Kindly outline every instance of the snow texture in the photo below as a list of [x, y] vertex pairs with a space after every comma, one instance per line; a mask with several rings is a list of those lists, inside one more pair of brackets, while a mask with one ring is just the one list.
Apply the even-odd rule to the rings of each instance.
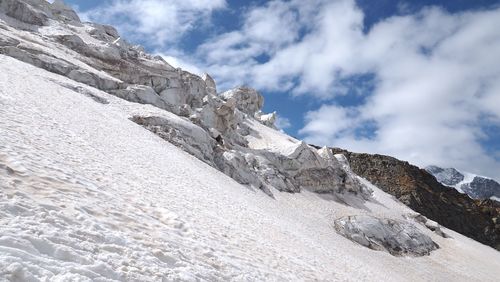
[[[495, 281], [500, 275], [498, 252], [452, 231], [442, 228], [449, 236], [442, 236], [426, 225], [408, 208], [352, 172], [342, 155], [333, 155], [328, 148], [316, 149], [274, 129], [260, 113], [263, 101], [252, 89], [245, 95], [216, 96], [216, 83], [207, 75], [200, 77], [170, 66], [163, 59], [146, 54], [142, 47], [129, 44], [112, 27], [90, 23], [81, 23], [77, 15], [60, 1], [51, 4], [45, 1], [2, 0], [0, 8], [0, 280], [15, 281], [301, 281], [370, 280], [377, 281], [432, 280]], [[415, 234], [427, 246], [434, 242], [441, 248], [417, 253], [427, 256], [403, 259], [385, 252], [370, 250], [335, 232], [335, 224], [345, 217], [374, 219], [379, 222], [397, 222], [404, 234]], [[406, 240], [389, 239], [401, 248], [409, 244]], [[376, 231], [365, 227], [365, 234]]]
[[[139, 113], [172, 119], [174, 115], [151, 106], [131, 103], [7, 57], [0, 55], [0, 166], [0, 214], [0, 277], [13, 281], [85, 281], [232, 280], [236, 281], [291, 280], [358, 280], [389, 281], [421, 280], [495, 281], [500, 274], [497, 264], [500, 258], [499, 252], [447, 229], [452, 238], [445, 239], [426, 229], [421, 230], [442, 248], [418, 259], [403, 260], [386, 253], [369, 250], [336, 234], [333, 228], [334, 220], [345, 216], [363, 214], [396, 220], [412, 211], [363, 179], [359, 179], [374, 191], [372, 201], [360, 202], [355, 196], [338, 201], [329, 195], [321, 195], [305, 192], [297, 194], [275, 193], [274, 200], [263, 193], [249, 190], [202, 162], [128, 120]], [[60, 84], [78, 85], [110, 103], [103, 104]], [[284, 138], [276, 140], [276, 144], [289, 142]], [[259, 144], [275, 142], [268, 140]]]

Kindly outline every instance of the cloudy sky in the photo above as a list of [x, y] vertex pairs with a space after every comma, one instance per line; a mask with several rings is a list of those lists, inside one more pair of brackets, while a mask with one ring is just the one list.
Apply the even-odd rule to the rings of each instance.
[[442, 0], [405, 1], [391, 0], [292, 0], [288, 1], [172, 0], [137, 0], [71, 1], [84, 19], [115, 25], [128, 41], [144, 45], [151, 52], [161, 54], [172, 64], [196, 73], [208, 72], [216, 79], [220, 91], [239, 85], [248, 85], [260, 91], [266, 98], [265, 111], [278, 111], [280, 126], [290, 134], [314, 144], [343, 147], [352, 151], [389, 154], [421, 166], [432, 164], [462, 169], [500, 179], [500, 1]]

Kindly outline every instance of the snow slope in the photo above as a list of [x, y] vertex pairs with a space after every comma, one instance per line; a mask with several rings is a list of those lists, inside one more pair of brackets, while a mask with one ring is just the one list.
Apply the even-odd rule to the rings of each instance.
[[[340, 203], [322, 195], [306, 192], [296, 194], [275, 193], [275, 200], [261, 192], [251, 190], [129, 120], [136, 113], [148, 113], [167, 118], [177, 118], [172, 114], [151, 106], [131, 103], [0, 54], [0, 279], [8, 281], [219, 281], [224, 280], [243, 281], [330, 281], [334, 280], [363, 281], [496, 281], [500, 275], [500, 253], [450, 230], [443, 230], [453, 238], [443, 238], [417, 224], [417, 226], [439, 244], [439, 249], [424, 257], [394, 257], [387, 253], [370, 250], [354, 243], [337, 234], [332, 227], [333, 219], [348, 215], [367, 214], [398, 219], [412, 211], [375, 187], [373, 201]], [[288, 141], [263, 130], [253, 144], [277, 148]], [[106, 105], [61, 85], [80, 86], [110, 102]], [[255, 126], [257, 132], [265, 127]]]

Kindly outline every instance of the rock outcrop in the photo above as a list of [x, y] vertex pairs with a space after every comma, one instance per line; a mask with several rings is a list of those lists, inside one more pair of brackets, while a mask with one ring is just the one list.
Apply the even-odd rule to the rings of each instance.
[[335, 220], [335, 228], [339, 234], [361, 245], [375, 250], [386, 251], [393, 255], [398, 256], [406, 255], [415, 256], [419, 256], [428, 255], [432, 251], [440, 247], [429, 237], [422, 233], [418, 228], [411, 224], [406, 222], [389, 219], [372, 217], [373, 216], [351, 216], [345, 217]]
[[[323, 194], [327, 193], [339, 196], [346, 194], [354, 195], [363, 200], [369, 200], [371, 195], [372, 191], [358, 180], [357, 176], [337, 160], [335, 156], [322, 154], [324, 150], [317, 150], [301, 141], [287, 153], [283, 154], [249, 148], [235, 131], [230, 134], [221, 132], [212, 127], [207, 129], [207, 123], [201, 119], [197, 120], [198, 125], [185, 118], [175, 117], [168, 119], [158, 117], [134, 116], [131, 120], [142, 126], [208, 164], [219, 170], [241, 184], [264, 191], [268, 195], [273, 196], [273, 190], [284, 192], [295, 193], [305, 190]], [[225, 111], [230, 112], [236, 110], [232, 108]]]
[[51, 6], [52, 14], [62, 20], [68, 22], [72, 21], [75, 22], [80, 22], [80, 19], [76, 12], [70, 7], [63, 2], [65, 1], [60, 0], [56, 0], [54, 1], [53, 1]]
[[474, 200], [465, 195], [438, 182], [435, 177], [424, 170], [405, 162], [388, 156], [354, 153], [341, 149], [333, 148], [331, 152], [345, 155], [354, 173], [368, 180], [386, 192], [393, 195], [403, 203], [422, 215], [464, 235], [500, 250], [500, 203], [492, 200]]
[[241, 111], [251, 116], [262, 109], [264, 102], [263, 96], [255, 90], [251, 88], [245, 87], [237, 87], [237, 88], [224, 92], [220, 95], [222, 99], [226, 100], [231, 99], [235, 99], [237, 102], [236, 107]]
[[49, 19], [50, 11], [48, 2], [43, 3], [40, 1], [32, 1], [10, 0], [2, 0], [0, 3], [0, 10], [7, 16], [20, 22], [37, 26], [42, 26], [47, 24]]
[[409, 215], [405, 215], [405, 218], [414, 220], [416, 222], [424, 226], [438, 235], [444, 238], [450, 238], [447, 234], [442, 231], [441, 226], [440, 224], [432, 220], [430, 220], [424, 216], [420, 214], [407, 214]]

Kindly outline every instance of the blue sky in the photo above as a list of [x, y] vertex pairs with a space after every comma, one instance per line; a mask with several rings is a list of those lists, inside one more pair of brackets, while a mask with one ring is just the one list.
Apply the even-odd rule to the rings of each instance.
[[216, 0], [137, 0], [79, 1], [69, 0], [85, 19], [114, 25], [128, 41], [144, 45], [149, 52], [161, 54], [172, 64], [197, 73], [207, 72], [215, 78], [221, 91], [242, 84], [256, 88], [266, 97], [265, 112], [278, 111], [282, 128], [290, 134], [316, 144], [344, 147], [354, 151], [389, 154], [422, 166], [432, 164], [455, 167], [500, 179], [500, 65], [500, 34], [500, 1], [475, 0], [409, 1], [379, 0], [242, 1]]

